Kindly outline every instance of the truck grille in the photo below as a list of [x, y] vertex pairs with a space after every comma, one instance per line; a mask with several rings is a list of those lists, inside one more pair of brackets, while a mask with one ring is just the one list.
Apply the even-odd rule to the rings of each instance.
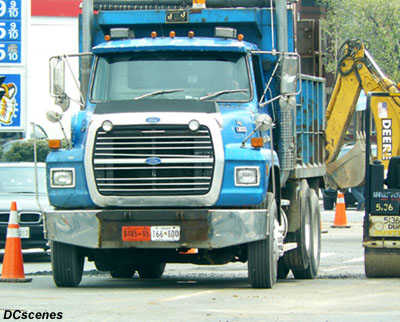
[[97, 131], [96, 135], [93, 158], [94, 175], [98, 192], [105, 196], [146, 196], [201, 195], [209, 193], [212, 181], [214, 165], [214, 155], [211, 134], [207, 126], [201, 126], [197, 132], [190, 131], [187, 125], [156, 125], [115, 125], [110, 132], [106, 132], [101, 129]]

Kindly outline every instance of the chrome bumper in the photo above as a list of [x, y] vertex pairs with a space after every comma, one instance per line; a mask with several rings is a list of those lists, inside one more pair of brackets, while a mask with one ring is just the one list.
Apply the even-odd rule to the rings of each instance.
[[[136, 247], [141, 248], [202, 248], [213, 249], [242, 244], [263, 239], [268, 235], [267, 222], [268, 212], [264, 210], [223, 210], [191, 209], [179, 210], [153, 209], [151, 210], [86, 210], [64, 211], [49, 211], [45, 213], [45, 221], [48, 240], [90, 248], [112, 248], [116, 249]], [[179, 241], [165, 241], [128, 242], [122, 241], [122, 226], [167, 226], [166, 225], [181, 226], [181, 237]]]

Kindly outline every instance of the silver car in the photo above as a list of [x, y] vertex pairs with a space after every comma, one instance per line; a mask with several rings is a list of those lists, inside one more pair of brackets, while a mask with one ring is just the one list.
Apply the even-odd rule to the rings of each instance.
[[44, 237], [43, 214], [42, 210], [50, 207], [47, 192], [45, 163], [37, 163], [38, 175], [38, 198], [36, 198], [35, 187], [35, 170], [33, 162], [16, 162], [12, 163], [0, 163], [0, 249], [5, 247], [6, 236], [9, 218], [11, 202], [15, 201], [17, 205], [18, 217], [20, 229], [21, 243], [23, 249], [32, 248], [39, 248], [48, 249], [47, 242]]

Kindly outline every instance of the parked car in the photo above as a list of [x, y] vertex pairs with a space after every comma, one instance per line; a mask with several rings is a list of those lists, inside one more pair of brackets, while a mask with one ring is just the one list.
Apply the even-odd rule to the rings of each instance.
[[51, 207], [48, 200], [46, 178], [45, 163], [37, 163], [38, 175], [38, 199], [36, 198], [35, 187], [35, 170], [33, 162], [16, 162], [14, 163], [0, 163], [0, 248], [4, 248], [5, 244], [11, 203], [14, 200], [17, 204], [18, 218], [20, 227], [21, 243], [23, 249], [34, 248], [39, 248], [48, 249], [47, 242], [44, 237], [43, 214], [42, 210]]

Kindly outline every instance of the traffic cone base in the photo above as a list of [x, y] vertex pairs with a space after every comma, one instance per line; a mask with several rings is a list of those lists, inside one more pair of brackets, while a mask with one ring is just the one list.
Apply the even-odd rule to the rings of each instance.
[[7, 231], [7, 236], [3, 261], [2, 273], [0, 278], [0, 282], [29, 282], [33, 279], [29, 278], [25, 278], [22, 253], [21, 241], [19, 231], [18, 217], [17, 213], [16, 202], [12, 202], [11, 206], [8, 226]]
[[336, 208], [335, 213], [335, 217], [333, 225], [331, 225], [331, 228], [350, 228], [350, 227], [347, 223], [346, 209], [344, 197], [344, 193], [338, 192], [337, 197]]

